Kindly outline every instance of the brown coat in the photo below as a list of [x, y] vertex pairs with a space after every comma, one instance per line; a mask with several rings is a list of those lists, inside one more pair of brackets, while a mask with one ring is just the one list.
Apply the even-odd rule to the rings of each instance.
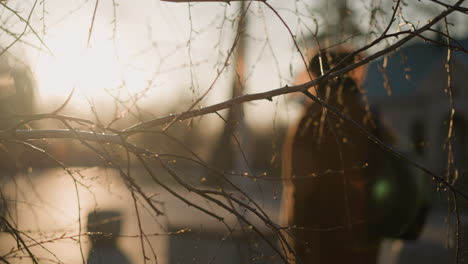
[[[369, 243], [368, 238], [368, 205], [367, 201], [369, 181], [376, 172], [382, 159], [382, 152], [356, 128], [329, 112], [321, 127], [320, 123], [323, 107], [316, 103], [309, 106], [297, 126], [291, 129], [285, 143], [283, 158], [283, 175], [286, 179], [283, 194], [283, 225], [290, 227], [288, 233], [297, 256], [301, 260], [297, 260], [291, 255], [293, 263], [365, 263], [376, 263], [378, 245]], [[374, 125], [364, 121], [369, 114], [361, 103], [357, 94], [350, 94], [343, 97], [339, 102], [329, 103], [346, 115], [364, 126], [369, 132], [376, 133]]]

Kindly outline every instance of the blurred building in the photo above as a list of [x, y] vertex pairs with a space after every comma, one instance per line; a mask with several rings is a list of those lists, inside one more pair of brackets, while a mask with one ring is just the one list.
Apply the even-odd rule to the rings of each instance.
[[[370, 105], [380, 114], [386, 123], [390, 125], [397, 139], [397, 147], [407, 152], [416, 152], [419, 160], [430, 169], [440, 174], [444, 174], [447, 166], [447, 140], [451, 110], [450, 98], [448, 89], [447, 62], [447, 48], [441, 46], [425, 43], [414, 43], [403, 48], [378, 61], [370, 64], [364, 85]], [[466, 89], [468, 78], [468, 54], [461, 52], [453, 52], [450, 65], [451, 85], [455, 110], [453, 121], [453, 139], [454, 165], [458, 170], [459, 177], [457, 185], [461, 185], [468, 190], [467, 168], [468, 164], [468, 133], [466, 129], [468, 117], [468, 93]], [[458, 43], [468, 48], [468, 38]]]
[[[367, 92], [367, 99], [370, 105], [391, 129], [396, 139], [395, 148], [410, 154], [412, 159], [420, 163], [439, 175], [446, 176], [448, 180], [464, 191], [468, 192], [468, 133], [467, 129], [468, 115], [468, 94], [467, 90], [468, 76], [468, 53], [452, 51], [449, 65], [447, 61], [448, 55], [447, 47], [421, 42], [414, 42], [369, 65], [364, 87]], [[387, 256], [382, 259], [382, 263], [448, 263], [454, 257], [455, 227], [454, 217], [449, 217], [447, 206], [448, 202], [446, 192], [437, 192], [435, 184], [428, 175], [424, 175], [431, 205], [431, 210], [419, 240], [410, 242], [400, 243], [392, 257]], [[466, 202], [460, 202], [462, 214], [461, 245], [462, 253], [467, 247], [468, 221], [464, 220], [468, 215]], [[452, 140], [453, 164], [448, 171], [448, 143], [449, 125], [452, 108], [450, 92], [453, 96], [453, 103], [455, 111], [453, 117], [453, 136]], [[461, 46], [466, 50], [468, 46], [468, 39], [450, 43], [454, 46]], [[450, 72], [450, 91], [448, 87], [448, 72]], [[395, 251], [395, 243], [392, 246]]]
[[[33, 113], [34, 109], [35, 81], [29, 68], [25, 65], [15, 60], [7, 52], [0, 57], [0, 130], [5, 130], [11, 128], [22, 120], [21, 116]], [[18, 144], [2, 141], [0, 144], [0, 171], [14, 170], [20, 166], [23, 150]], [[20, 129], [28, 126], [18, 126]]]

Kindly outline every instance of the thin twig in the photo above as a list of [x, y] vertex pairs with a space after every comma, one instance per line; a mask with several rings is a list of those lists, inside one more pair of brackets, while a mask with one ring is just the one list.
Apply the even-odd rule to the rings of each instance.
[[87, 42], [87, 46], [88, 48], [90, 47], [90, 43], [93, 30], [94, 26], [95, 19], [98, 7], [99, 1], [100, 0], [96, 0], [95, 6], [93, 12], [93, 13], [89, 30]]

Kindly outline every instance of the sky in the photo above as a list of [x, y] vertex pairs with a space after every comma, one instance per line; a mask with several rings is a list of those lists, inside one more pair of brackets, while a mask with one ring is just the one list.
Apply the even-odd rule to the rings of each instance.
[[[41, 40], [29, 30], [23, 39], [29, 43], [39, 46], [42, 50], [20, 43], [11, 49], [12, 53], [31, 67], [37, 81], [41, 102], [43, 111], [54, 109], [75, 89], [71, 105], [85, 105], [90, 101], [110, 101], [116, 97], [125, 100], [140, 93], [145, 93], [139, 104], [154, 112], [165, 112], [169, 103], [183, 99], [188, 104], [209, 88], [222, 66], [233, 39], [234, 19], [238, 11], [238, 4], [231, 5], [207, 3], [190, 5], [183, 3], [176, 4], [157, 1], [141, 1], [138, 6], [128, 1], [119, 1], [114, 10], [113, 1], [99, 1], [89, 45], [87, 41], [95, 3], [94, 1], [80, 2], [76, 1], [71, 5], [64, 5], [62, 1], [45, 1], [45, 16], [41, 4], [37, 4], [31, 20]], [[249, 46], [252, 73], [248, 80], [249, 92], [256, 92], [276, 88], [287, 83], [292, 77], [284, 73], [280, 79], [278, 72], [285, 72], [295, 58], [291, 58], [292, 45], [287, 38], [270, 42], [278, 63], [272, 63], [272, 53], [267, 51], [256, 57], [256, 53], [265, 46], [265, 33], [263, 32]], [[202, 106], [225, 100], [229, 95], [229, 88], [233, 75], [231, 66], [226, 71], [216, 83]], [[278, 21], [270, 23], [272, 13], [263, 8], [266, 13], [260, 28], [253, 26], [254, 31], [265, 31], [273, 35], [280, 31], [284, 31]], [[8, 5], [22, 10], [21, 15], [26, 16], [32, 6], [31, 2], [9, 1]], [[261, 12], [258, 3], [252, 4], [253, 12]], [[10, 23], [21, 33], [23, 25]]]
[[[36, 2], [30, 23], [37, 34], [28, 29], [22, 40], [28, 43], [16, 43], [10, 52], [31, 67], [38, 84], [41, 111], [50, 111], [59, 106], [74, 88], [74, 94], [70, 104], [73, 113], [89, 115], [89, 103], [93, 101], [104, 119], [111, 119], [115, 111], [108, 111], [116, 99], [131, 105], [132, 98], [139, 97], [139, 105], [149, 112], [158, 115], [166, 113], [173, 103], [188, 106], [211, 86], [223, 64], [233, 42], [234, 32], [238, 14], [239, 3], [226, 4], [222, 3], [174, 3], [146, 0], [136, 2], [128, 1], [100, 1], [96, 12], [89, 43], [88, 38], [96, 1], [71, 1], [66, 4], [61, 0], [33, 1], [10, 0], [6, 5], [20, 11], [21, 16], [26, 17]], [[261, 3], [252, 2], [249, 12], [246, 93], [265, 91], [294, 83], [294, 79], [305, 67], [286, 28], [271, 10]], [[271, 0], [270, 4], [274, 7], [289, 26], [305, 53], [303, 37], [314, 30], [316, 21], [322, 29], [327, 23], [327, 14], [317, 8], [325, 3], [314, 1], [287, 1]], [[283, 96], [271, 103], [265, 100], [246, 104], [246, 119], [251, 124], [268, 127], [274, 120], [286, 123], [299, 107]], [[201, 105], [205, 106], [228, 99], [230, 86], [234, 74], [232, 65], [225, 70]], [[370, 23], [367, 10], [380, 2], [362, 0], [347, 2], [356, 19], [356, 23], [365, 31]], [[16, 15], [3, 8], [2, 18], [4, 26], [20, 34], [25, 26]], [[423, 23], [434, 10], [429, 10], [417, 16], [408, 16], [406, 11], [401, 14], [412, 18], [415, 24]], [[389, 14], [388, 10], [375, 20], [381, 26]], [[2, 46], [7, 46], [13, 39], [4, 36]], [[334, 0], [325, 5], [329, 12], [333, 10]], [[414, 7], [410, 6], [407, 10], [412, 14]]]

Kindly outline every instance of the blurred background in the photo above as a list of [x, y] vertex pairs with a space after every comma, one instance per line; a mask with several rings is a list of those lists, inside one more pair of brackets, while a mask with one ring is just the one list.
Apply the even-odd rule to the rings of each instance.
[[[88, 119], [103, 127], [118, 131], [144, 121], [188, 110], [201, 97], [195, 108], [212, 105], [243, 94], [255, 93], [308, 81], [301, 53], [308, 59], [319, 49], [342, 45], [353, 48], [365, 45], [380, 35], [391, 17], [393, 2], [329, 0], [317, 1], [269, 1], [295, 36], [297, 47], [276, 13], [260, 2], [211, 3], [175, 3], [156, 1], [31, 1], [0, 1], [0, 28], [2, 52], [0, 58], [0, 128], [9, 129], [26, 115], [53, 112], [72, 96], [60, 114]], [[92, 144], [125, 168], [144, 193], [165, 214], [157, 215], [140, 196], [136, 196], [120, 171], [109, 167], [109, 161], [78, 140], [62, 139], [42, 139], [29, 142], [48, 152], [69, 169], [64, 170], [48, 157], [25, 146], [9, 142], [1, 142], [1, 185], [2, 215], [12, 221], [41, 262], [78, 263], [83, 259], [93, 263], [91, 252], [117, 258], [123, 263], [280, 263], [281, 259], [270, 245], [278, 245], [274, 232], [251, 213], [241, 212], [254, 226], [240, 224], [233, 214], [183, 188], [160, 163], [151, 164], [152, 176], [133, 158], [128, 161], [125, 149], [96, 143]], [[468, 54], [453, 51], [447, 64], [447, 47], [434, 43], [447, 43], [447, 37], [435, 31], [426, 31], [423, 36], [436, 41], [415, 40], [367, 66], [363, 99], [391, 130], [396, 139], [394, 146], [433, 171], [443, 175], [464, 191], [468, 191], [467, 91]], [[128, 141], [159, 154], [183, 180], [193, 185], [215, 190], [222, 187], [236, 194], [243, 193], [257, 203], [276, 224], [279, 218], [282, 187], [281, 164], [282, 143], [286, 132], [300, 117], [307, 99], [301, 95], [291, 94], [267, 100], [255, 101], [210, 114], [132, 135]], [[381, 252], [380, 263], [445, 263], [454, 256], [455, 220], [445, 192], [426, 175], [420, 174], [431, 206], [420, 237], [415, 241], [387, 240]], [[392, 30], [396, 32], [420, 26], [445, 8], [432, 2], [401, 4]], [[467, 15], [455, 13], [448, 17], [453, 44], [468, 49]], [[31, 262], [26, 253], [16, 248], [16, 241], [5, 231], [0, 236], [0, 254], [11, 263]], [[66, 129], [65, 123], [55, 119], [42, 119], [19, 127], [23, 129]], [[154, 181], [154, 177], [189, 201], [224, 219], [225, 224], [180, 200]], [[118, 238], [94, 242], [88, 231], [118, 234]], [[399, 38], [389, 38], [368, 50], [368, 55], [394, 43]], [[98, 128], [74, 122], [73, 128], [92, 131]], [[220, 184], [219, 173], [230, 180], [233, 187]], [[433, 28], [446, 32], [444, 23]], [[459, 203], [464, 216], [467, 203]], [[466, 233], [466, 221], [462, 221], [462, 234]], [[99, 251], [100, 244], [113, 250]], [[251, 230], [258, 227], [264, 238]], [[451, 89], [446, 87], [450, 71]], [[449, 126], [454, 136], [448, 140]], [[453, 106], [456, 110], [450, 123]]]

